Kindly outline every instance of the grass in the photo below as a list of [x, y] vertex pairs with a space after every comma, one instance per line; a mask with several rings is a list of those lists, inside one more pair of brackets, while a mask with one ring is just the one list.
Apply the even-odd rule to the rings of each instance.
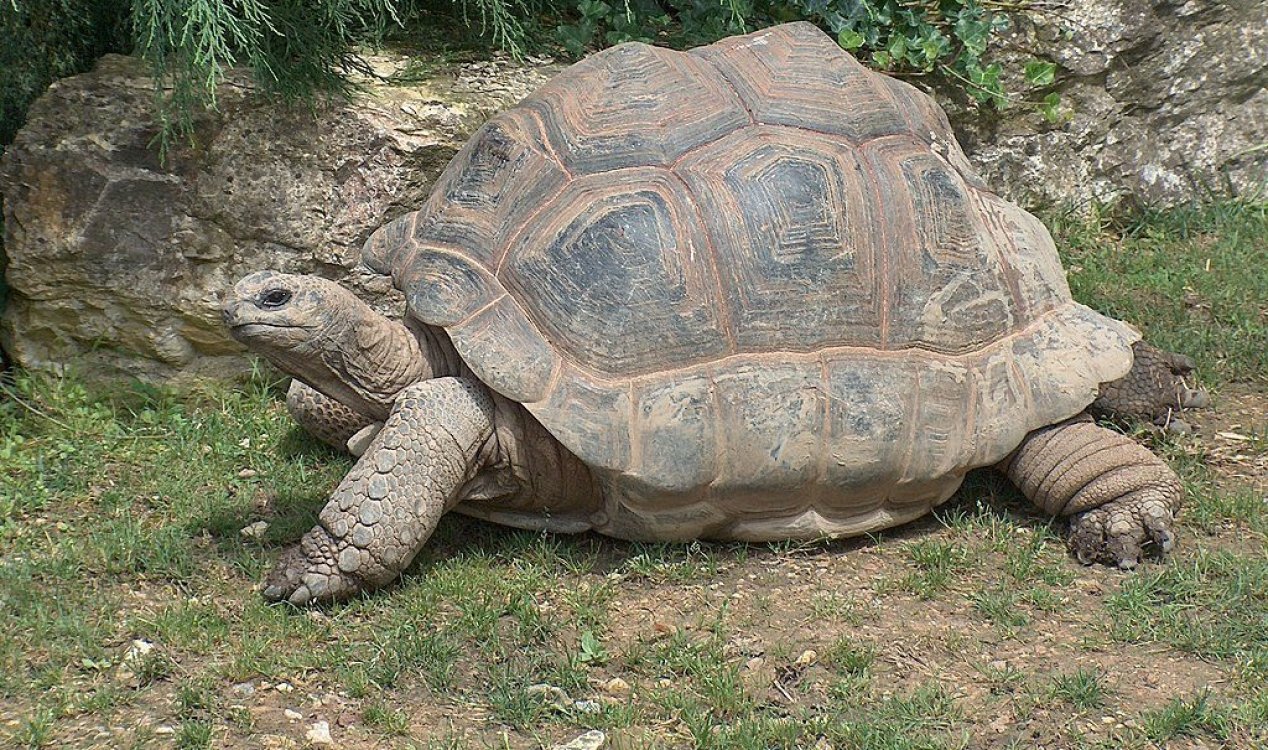
[[1188, 354], [1198, 362], [1202, 375], [1215, 381], [1268, 382], [1268, 249], [1268, 203], [1224, 203], [1134, 215], [1127, 219], [1089, 219], [1071, 216], [1047, 217], [1058, 238], [1074, 297], [1094, 308], [1136, 324], [1155, 345]]
[[[339, 747], [531, 748], [552, 746], [595, 727], [621, 747], [784, 748], [1175, 747], [1193, 739], [1236, 749], [1268, 743], [1268, 521], [1262, 492], [1229, 473], [1206, 438], [1167, 439], [1155, 446], [1182, 474], [1190, 497], [1176, 554], [1131, 574], [1077, 565], [1065, 552], [1060, 526], [1027, 508], [998, 475], [975, 472], [959, 495], [931, 517], [873, 540], [774, 545], [644, 544], [523, 532], [449, 516], [402, 580], [374, 596], [306, 611], [266, 605], [253, 589], [280, 550], [305, 530], [350, 462], [300, 434], [284, 414], [279, 386], [260, 377], [238, 389], [179, 394], [143, 388], [102, 397], [75, 382], [16, 375], [0, 398], [0, 735], [0, 748], [301, 746], [314, 720], [327, 721]], [[1265, 275], [1245, 272], [1268, 264], [1264, 207], [1225, 205], [1124, 221], [1056, 222], [1079, 298], [1133, 320], [1155, 340], [1196, 357], [1209, 386], [1265, 395]], [[1246, 456], [1268, 452], [1262, 425], [1244, 425]], [[238, 531], [257, 520], [269, 523], [261, 541]]]

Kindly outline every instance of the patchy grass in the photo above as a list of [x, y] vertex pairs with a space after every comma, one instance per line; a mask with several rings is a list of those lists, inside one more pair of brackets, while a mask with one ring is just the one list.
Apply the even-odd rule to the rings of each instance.
[[[1183, 475], [1190, 497], [1176, 554], [1132, 573], [1078, 566], [1065, 552], [1059, 525], [1028, 509], [1006, 482], [990, 472], [972, 474], [959, 495], [931, 517], [873, 539], [780, 545], [630, 544], [601, 538], [540, 535], [449, 516], [401, 582], [371, 597], [307, 611], [265, 604], [253, 589], [280, 549], [302, 533], [350, 463], [289, 425], [277, 386], [259, 377], [241, 389], [177, 395], [145, 388], [101, 399], [70, 380], [14, 377], [0, 402], [0, 747], [301, 747], [313, 723], [326, 720], [339, 747], [545, 748], [594, 727], [606, 731], [614, 747], [783, 748], [1137, 748], [1207, 746], [1254, 749], [1268, 743], [1268, 526], [1264, 314], [1268, 263], [1263, 206], [1220, 206], [1121, 222], [1057, 223], [1079, 297], [1134, 321], [1156, 341], [1194, 355], [1218, 395], [1215, 411], [1194, 417], [1199, 436], [1150, 441]], [[258, 540], [239, 533], [258, 520], [269, 524]]]
[[1219, 381], [1268, 383], [1268, 204], [1234, 202], [1135, 215], [1129, 219], [1089, 219], [1070, 216], [1046, 217], [1058, 239], [1074, 297], [1098, 310], [1137, 324], [1155, 345], [1188, 354], [1198, 362], [1202, 376]]

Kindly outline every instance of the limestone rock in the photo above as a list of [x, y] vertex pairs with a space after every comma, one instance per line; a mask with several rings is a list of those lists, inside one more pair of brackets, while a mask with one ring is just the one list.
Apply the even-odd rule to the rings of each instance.
[[951, 116], [961, 143], [988, 183], [1007, 197], [1033, 205], [1120, 201], [1153, 206], [1173, 205], [1214, 195], [1252, 195], [1268, 187], [1268, 5], [1258, 0], [1069, 0], [1057, 10], [1040, 8], [1016, 17], [997, 54], [1006, 69], [1020, 71], [1026, 61], [1038, 58], [1058, 63], [1057, 80], [1052, 89], [1062, 96], [1061, 119], [1051, 124], [1032, 107], [1019, 103], [1003, 114], [961, 110]]
[[[178, 147], [165, 166], [150, 145], [156, 132], [151, 81], [137, 61], [114, 55], [103, 58], [92, 72], [57, 82], [31, 109], [27, 125], [6, 152], [0, 170], [6, 216], [9, 298], [0, 327], [0, 344], [21, 365], [40, 370], [72, 369], [91, 379], [127, 376], [160, 383], [232, 378], [251, 366], [220, 325], [219, 297], [240, 276], [260, 268], [319, 273], [348, 284], [381, 308], [397, 306], [386, 278], [354, 276], [361, 243], [382, 223], [419, 206], [446, 162], [487, 117], [519, 100], [549, 78], [554, 69], [544, 63], [521, 65], [499, 60], [456, 66], [406, 86], [363, 80], [366, 90], [352, 101], [313, 113], [307, 109], [287, 110], [253, 95], [246, 80], [232, 79], [219, 90], [220, 113], [199, 118], [195, 144]], [[386, 73], [403, 62], [384, 57], [371, 60]]]
[[[241, 275], [260, 268], [318, 273], [346, 284], [383, 311], [399, 310], [400, 302], [387, 279], [355, 273], [361, 243], [378, 225], [421, 206], [435, 177], [466, 138], [487, 116], [517, 101], [558, 71], [556, 64], [487, 61], [446, 68], [406, 86], [370, 81], [353, 102], [318, 112], [287, 111], [252, 96], [248, 82], [231, 79], [220, 91], [221, 112], [198, 120], [196, 145], [178, 148], [164, 166], [149, 145], [155, 134], [151, 82], [132, 59], [108, 55], [92, 72], [58, 82], [32, 107], [27, 124], [0, 164], [0, 187], [3, 191], [10, 300], [0, 322], [0, 346], [21, 365], [40, 370], [72, 369], [92, 379], [123, 376], [170, 383], [238, 377], [251, 366], [220, 325], [219, 297]], [[996, 191], [1030, 205], [1122, 200], [1158, 205], [1179, 203], [1214, 192], [1243, 194], [1264, 188], [1268, 162], [1268, 5], [1258, 0], [1071, 0], [1059, 9], [1019, 15], [997, 54], [1015, 72], [1034, 57], [1057, 62], [1063, 118], [1050, 124], [1031, 106], [1017, 105], [1002, 115], [957, 107], [953, 97], [940, 97], [970, 157]], [[379, 73], [392, 73], [404, 61], [379, 56], [370, 61]]]

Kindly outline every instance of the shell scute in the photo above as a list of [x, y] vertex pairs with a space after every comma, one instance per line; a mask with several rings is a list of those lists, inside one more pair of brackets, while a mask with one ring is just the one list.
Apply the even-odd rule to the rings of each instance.
[[652, 478], [655, 484], [686, 493], [708, 485], [717, 475], [716, 461], [719, 433], [712, 393], [713, 385], [706, 373], [697, 372], [670, 379], [653, 379], [635, 386], [634, 397], [637, 401], [636, 423], [632, 428], [632, 438], [639, 455], [638, 474]]
[[537, 401], [547, 396], [552, 378], [562, 362], [559, 354], [532, 324], [513, 298], [503, 295], [469, 319], [449, 328], [451, 337], [458, 352], [482, 381], [509, 398], [523, 402]]
[[584, 174], [638, 166], [666, 166], [691, 149], [711, 141], [750, 121], [738, 96], [706, 63], [694, 57], [639, 43], [627, 43], [595, 54], [560, 74], [521, 104], [539, 115], [562, 161], [574, 174]]
[[885, 135], [908, 132], [909, 125], [876, 74], [868, 70], [813, 25], [805, 22], [785, 24], [745, 36], [726, 39], [692, 52], [713, 64], [734, 87], [757, 122], [801, 128], [842, 136], [856, 144]]
[[[522, 109], [513, 109], [496, 116], [478, 130], [442, 173], [427, 203], [414, 220], [413, 247], [443, 247], [460, 253], [483, 265], [494, 267], [512, 233], [539, 211], [543, 197], [559, 192], [567, 181], [567, 175], [549, 151], [538, 123], [531, 113]], [[402, 256], [394, 266], [409, 265], [411, 259]]]
[[970, 189], [955, 170], [909, 136], [880, 139], [863, 148], [879, 192], [879, 203], [886, 207], [886, 219], [877, 224], [886, 245], [886, 347], [891, 349], [918, 348], [950, 354], [961, 354], [976, 350], [1015, 332], [1022, 323], [1015, 314], [1015, 303], [1009, 278], [1011, 269], [980, 225]]
[[716, 250], [717, 267], [738, 350], [756, 352], [778, 349], [806, 351], [847, 342], [859, 346], [880, 346], [880, 322], [878, 265], [881, 259], [875, 226], [883, 221], [855, 149], [842, 139], [784, 127], [758, 126], [744, 129], [690, 155], [674, 169], [691, 189]]
[[404, 264], [398, 269], [397, 284], [406, 291], [407, 305], [412, 314], [434, 325], [449, 327], [465, 320], [490, 303], [502, 293], [500, 284], [486, 269], [465, 256], [440, 248], [427, 248], [422, 252], [417, 252], [410, 263]]
[[512, 247], [500, 275], [507, 289], [517, 298], [551, 341], [570, 359], [599, 373], [624, 377], [715, 358], [728, 352], [717, 291], [708, 266], [709, 244], [681, 183], [665, 170], [641, 168], [576, 178]]

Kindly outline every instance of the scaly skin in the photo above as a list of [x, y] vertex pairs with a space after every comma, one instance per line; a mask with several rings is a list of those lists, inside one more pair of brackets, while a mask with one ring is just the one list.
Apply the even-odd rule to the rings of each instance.
[[1146, 545], [1151, 544], [1163, 554], [1174, 546], [1173, 519], [1180, 509], [1183, 493], [1181, 481], [1161, 459], [1126, 436], [1095, 424], [1085, 414], [1072, 420], [1031, 432], [1014, 452], [998, 466], [1036, 506], [1054, 515], [1071, 516], [1070, 549], [1083, 564], [1099, 562], [1124, 568], [1136, 566]]
[[1133, 345], [1133, 368], [1122, 378], [1102, 385], [1098, 397], [1087, 409], [1095, 415], [1120, 420], [1166, 421], [1175, 413], [1185, 408], [1200, 408], [1209, 404], [1209, 398], [1203, 390], [1191, 388], [1187, 381], [1192, 375], [1195, 363], [1186, 356], [1166, 351], [1141, 341]]
[[493, 402], [484, 386], [468, 379], [444, 377], [406, 387], [381, 430], [320, 513], [318, 524], [295, 546], [284, 553], [266, 581], [264, 594], [268, 599], [301, 605], [320, 600], [339, 600], [384, 585], [402, 573], [434, 530], [441, 516], [461, 499], [460, 490], [480, 469], [479, 455], [493, 434]]
[[308, 432], [331, 447], [344, 452], [348, 451], [347, 440], [374, 421], [340, 402], [328, 397], [297, 379], [292, 379], [287, 395], [287, 409], [294, 420]]

